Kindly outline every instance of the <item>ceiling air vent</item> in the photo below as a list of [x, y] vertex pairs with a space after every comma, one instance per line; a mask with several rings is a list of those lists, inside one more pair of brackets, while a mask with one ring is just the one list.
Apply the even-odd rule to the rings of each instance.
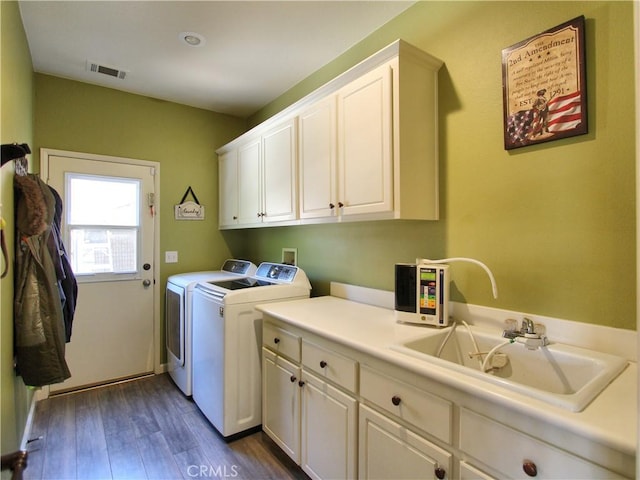
[[120, 79], [124, 79], [128, 72], [120, 69], [103, 65], [93, 62], [88, 61], [87, 64], [87, 70], [96, 73], [104, 74], [105, 75]]

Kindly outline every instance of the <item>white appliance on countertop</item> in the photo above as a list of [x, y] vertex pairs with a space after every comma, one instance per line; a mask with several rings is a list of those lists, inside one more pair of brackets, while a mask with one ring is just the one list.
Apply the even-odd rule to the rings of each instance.
[[254, 308], [259, 304], [310, 297], [311, 286], [304, 271], [296, 266], [264, 262], [260, 264], [254, 277], [236, 281], [207, 281], [198, 283], [194, 289], [193, 302], [193, 399], [203, 413], [224, 438], [259, 427], [262, 423], [261, 404], [261, 370], [262, 314]]
[[166, 332], [167, 368], [170, 375], [174, 382], [186, 396], [192, 396], [192, 296], [195, 285], [202, 281], [217, 281], [238, 279], [254, 275], [257, 267], [252, 263], [245, 260], [229, 259], [224, 262], [220, 271], [205, 271], [184, 273], [169, 276], [166, 287], [165, 306]]

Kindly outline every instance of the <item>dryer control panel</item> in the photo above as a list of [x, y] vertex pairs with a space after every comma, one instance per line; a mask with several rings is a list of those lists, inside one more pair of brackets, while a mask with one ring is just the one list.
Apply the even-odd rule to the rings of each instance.
[[270, 280], [275, 280], [284, 283], [292, 283], [294, 280], [298, 272], [298, 268], [290, 265], [270, 263], [261, 263], [258, 268], [255, 277]]

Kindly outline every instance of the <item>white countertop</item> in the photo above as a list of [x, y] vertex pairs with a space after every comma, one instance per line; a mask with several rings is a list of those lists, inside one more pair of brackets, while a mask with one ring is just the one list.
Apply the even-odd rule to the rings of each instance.
[[392, 350], [388, 347], [395, 343], [403, 342], [425, 335], [425, 327], [397, 323], [392, 310], [331, 296], [313, 298], [260, 305], [258, 309], [271, 316], [312, 333], [370, 355], [446, 385], [530, 416], [555, 425], [629, 455], [636, 455], [637, 401], [637, 364], [633, 362], [590, 404], [583, 411], [575, 413], [486, 382]]

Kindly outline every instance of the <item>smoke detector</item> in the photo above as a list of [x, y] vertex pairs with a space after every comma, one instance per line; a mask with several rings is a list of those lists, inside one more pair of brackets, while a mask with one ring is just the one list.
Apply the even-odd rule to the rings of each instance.
[[118, 68], [97, 63], [98, 62], [87, 61], [87, 71], [95, 73], [103, 74], [109, 76], [120, 79], [124, 79], [128, 73], [127, 71]]
[[205, 45], [206, 41], [205, 37], [199, 33], [193, 32], [181, 32], [178, 36], [180, 40], [188, 46], [193, 47], [201, 47]]

